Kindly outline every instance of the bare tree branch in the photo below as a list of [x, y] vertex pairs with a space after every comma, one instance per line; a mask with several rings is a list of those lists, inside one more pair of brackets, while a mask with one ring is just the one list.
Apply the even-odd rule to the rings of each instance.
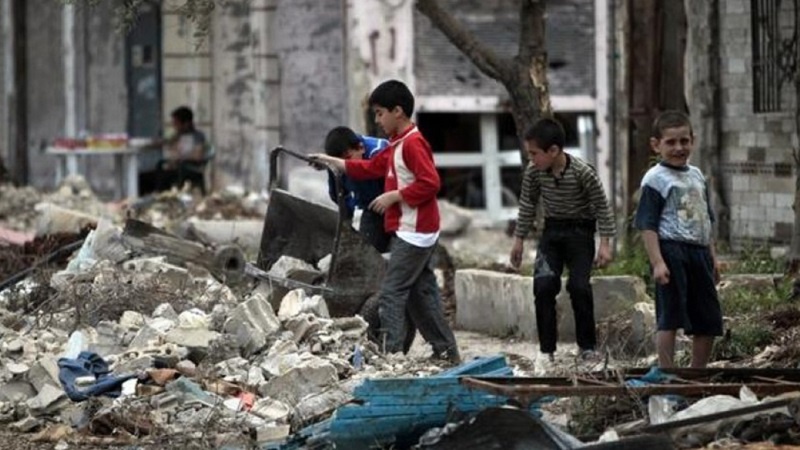
[[526, 65], [530, 63], [531, 58], [540, 55], [546, 55], [545, 38], [545, 16], [546, 6], [544, 0], [522, 0], [520, 8], [520, 31], [518, 57]]
[[437, 0], [417, 0], [416, 7], [420, 12], [431, 20], [435, 27], [444, 33], [446, 37], [474, 63], [480, 70], [493, 79], [503, 82], [508, 79], [512, 62], [500, 57], [490, 48], [481, 42], [455, 18], [448, 12], [441, 8]]

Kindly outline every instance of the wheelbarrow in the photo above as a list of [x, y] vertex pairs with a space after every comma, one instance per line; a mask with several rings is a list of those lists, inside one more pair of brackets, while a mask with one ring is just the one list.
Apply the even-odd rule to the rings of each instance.
[[[327, 287], [327, 292], [324, 296], [332, 317], [344, 317], [360, 315], [370, 324], [370, 336], [376, 338], [380, 326], [377, 295], [386, 270], [386, 262], [382, 255], [358, 232], [354, 229], [345, 204], [345, 193], [339, 178], [330, 167], [324, 167], [336, 180], [337, 209], [332, 208], [306, 200], [278, 187], [278, 170], [281, 156], [289, 156], [320, 167], [320, 163], [312, 160], [307, 156], [279, 146], [270, 152], [270, 165], [269, 184], [270, 198], [263, 229], [257, 266], [264, 271], [269, 271], [282, 256], [290, 256], [314, 265], [327, 255], [331, 255], [330, 265], [327, 274], [298, 272], [291, 273], [286, 276], [306, 283]], [[276, 292], [275, 299], [279, 301], [283, 296]], [[410, 331], [409, 341], [413, 340], [414, 331]]]

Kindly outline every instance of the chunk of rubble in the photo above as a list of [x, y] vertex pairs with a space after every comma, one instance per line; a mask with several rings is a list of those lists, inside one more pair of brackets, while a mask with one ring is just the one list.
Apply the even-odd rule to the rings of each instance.
[[141, 313], [133, 311], [124, 311], [119, 321], [119, 325], [125, 329], [132, 330], [138, 330], [145, 325], [145, 318]]
[[23, 349], [23, 341], [19, 339], [14, 339], [4, 344], [4, 350], [8, 353], [13, 354], [18, 353], [22, 353]]
[[14, 404], [22, 403], [36, 396], [37, 392], [31, 384], [22, 380], [13, 380], [1, 386], [0, 387], [0, 399]]
[[45, 356], [33, 364], [27, 374], [27, 379], [36, 390], [37, 392], [41, 392], [47, 386], [59, 386], [59, 369], [55, 358], [51, 356]]
[[260, 394], [283, 402], [290, 405], [295, 405], [306, 396], [321, 392], [333, 385], [338, 381], [336, 368], [331, 364], [318, 358], [303, 362], [298, 366], [293, 368], [281, 375], [273, 378], [258, 390]]
[[255, 402], [250, 412], [255, 415], [268, 421], [281, 422], [287, 419], [290, 414], [291, 414], [292, 410], [289, 406], [282, 402], [269, 398], [262, 398]]
[[162, 303], [155, 308], [152, 315], [153, 318], [161, 318], [176, 322], [178, 321], [178, 315], [173, 306], [169, 303]]
[[249, 300], [235, 308], [226, 322], [224, 328], [225, 332], [235, 336], [244, 355], [248, 356], [256, 353], [264, 349], [270, 337], [280, 329], [280, 323], [267, 299], [260, 295], [254, 295]]
[[196, 328], [187, 329], [178, 327], [168, 332], [165, 337], [166, 341], [187, 348], [198, 348], [207, 349], [212, 341], [216, 340], [220, 335], [220, 333], [206, 329]]
[[328, 307], [323, 297], [316, 295], [309, 298], [302, 289], [297, 289], [291, 291], [285, 295], [281, 302], [280, 308], [277, 317], [283, 321], [304, 313], [312, 314], [321, 318], [330, 318]]
[[257, 443], [262, 445], [265, 444], [282, 440], [289, 436], [291, 428], [289, 425], [265, 425], [260, 427], [256, 427], [253, 434]]
[[304, 271], [317, 271], [312, 265], [302, 260], [284, 255], [277, 260], [269, 270], [270, 274], [280, 277], [285, 278], [292, 272], [297, 270]]
[[203, 329], [208, 330], [210, 327], [210, 320], [207, 314], [203, 311], [197, 308], [192, 309], [181, 313], [178, 318], [178, 327], [185, 329]]
[[14, 431], [21, 433], [29, 433], [33, 431], [42, 426], [42, 422], [40, 420], [30, 416], [28, 416], [16, 422], [9, 425], [9, 428]]
[[288, 319], [285, 323], [285, 328], [293, 333], [295, 342], [299, 343], [303, 341], [308, 337], [321, 330], [324, 326], [323, 321], [313, 314], [304, 313]]
[[26, 403], [30, 411], [33, 416], [42, 416], [54, 414], [68, 405], [68, 400], [64, 391], [49, 384], [47, 384], [40, 390], [36, 397], [29, 399]]

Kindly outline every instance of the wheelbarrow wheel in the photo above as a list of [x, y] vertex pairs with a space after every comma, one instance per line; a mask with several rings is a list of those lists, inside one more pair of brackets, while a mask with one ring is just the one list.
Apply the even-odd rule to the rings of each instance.
[[[367, 299], [361, 309], [360, 314], [369, 325], [368, 332], [368, 338], [380, 347], [382, 346], [382, 337], [380, 331], [381, 328], [379, 310], [379, 293], [376, 293]], [[404, 354], [408, 353], [416, 336], [416, 328], [410, 320], [407, 320], [408, 328], [404, 342], [403, 349]]]

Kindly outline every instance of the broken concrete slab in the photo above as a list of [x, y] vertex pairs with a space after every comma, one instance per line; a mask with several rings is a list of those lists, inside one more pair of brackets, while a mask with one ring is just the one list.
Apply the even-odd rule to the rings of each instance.
[[23, 352], [23, 346], [24, 344], [22, 340], [18, 339], [14, 339], [4, 344], [4, 350], [8, 353], [14, 354]]
[[42, 202], [36, 205], [35, 209], [39, 214], [36, 226], [36, 236], [44, 236], [60, 234], [77, 234], [88, 227], [96, 228], [100, 218], [82, 212], [61, 207], [51, 203]]
[[0, 400], [16, 404], [24, 402], [36, 396], [37, 392], [31, 384], [26, 381], [20, 380], [13, 380], [0, 387]]
[[291, 369], [282, 375], [272, 378], [258, 391], [261, 395], [278, 400], [290, 405], [295, 405], [306, 396], [315, 394], [323, 391], [337, 382], [338, 378], [336, 368], [331, 364], [318, 358], [309, 361], [305, 361], [300, 365]]
[[288, 277], [293, 271], [303, 271], [316, 272], [317, 270], [310, 264], [299, 259], [287, 256], [281, 256], [273, 265], [270, 269], [269, 273], [276, 276], [284, 278]]
[[185, 329], [201, 329], [208, 330], [210, 327], [210, 318], [205, 312], [197, 308], [193, 308], [180, 314], [178, 318], [178, 327]]
[[168, 342], [188, 348], [200, 348], [207, 349], [212, 341], [216, 339], [220, 336], [220, 333], [200, 328], [179, 328], [181, 327], [170, 330], [166, 335], [164, 339]]
[[285, 322], [285, 328], [293, 333], [295, 342], [301, 342], [323, 328], [323, 324], [317, 316], [307, 313], [303, 313], [292, 317]]
[[288, 418], [292, 411], [292, 408], [280, 401], [269, 398], [262, 398], [255, 402], [250, 412], [255, 415], [269, 421], [281, 422]]
[[6, 365], [7, 369], [12, 376], [21, 376], [27, 373], [31, 369], [27, 364], [14, 362], [11, 362]]
[[155, 308], [152, 315], [153, 318], [161, 318], [169, 320], [177, 323], [179, 317], [177, 313], [172, 305], [168, 303], [162, 303]]
[[145, 319], [144, 315], [138, 312], [132, 311], [124, 311], [119, 321], [120, 326], [128, 330], [138, 330], [142, 328], [145, 324]]
[[125, 347], [122, 343], [125, 330], [115, 322], [107, 321], [100, 321], [95, 329], [96, 335], [89, 345], [88, 350], [102, 356], [106, 356], [118, 354], [124, 351]]
[[28, 416], [16, 422], [9, 425], [10, 429], [16, 432], [23, 433], [29, 433], [34, 431], [43, 425], [40, 420], [30, 416]]
[[282, 440], [289, 436], [291, 428], [289, 425], [267, 425], [254, 428], [254, 433], [255, 441], [261, 445]]
[[330, 318], [328, 307], [323, 297], [316, 295], [309, 298], [302, 289], [295, 289], [286, 294], [282, 300], [278, 314], [278, 318], [283, 321], [304, 313], [309, 313], [321, 318]]
[[164, 333], [163, 333], [149, 325], [144, 325], [139, 331], [131, 342], [129, 346], [131, 350], [148, 348], [158, 344], [164, 336]]
[[27, 379], [36, 390], [37, 392], [41, 392], [46, 386], [60, 386], [60, 382], [58, 377], [59, 371], [58, 365], [56, 359], [50, 356], [45, 356], [33, 364], [27, 374]]
[[[498, 336], [516, 335], [525, 338], [533, 338], [536, 334], [533, 293], [533, 281], [532, 277], [475, 269], [466, 269], [456, 271], [455, 283], [457, 303], [456, 314], [456, 325], [464, 330], [483, 332]], [[637, 277], [629, 276], [592, 277], [596, 320], [602, 320], [619, 312], [627, 311], [636, 303], [642, 301], [651, 301], [647, 295], [644, 281]], [[574, 317], [565, 287], [557, 298], [557, 312], [559, 323], [559, 340], [572, 343], [575, 339]], [[566, 287], [566, 279], [561, 284]], [[492, 314], [485, 313], [492, 310]]]
[[65, 392], [61, 389], [47, 383], [39, 392], [36, 397], [29, 399], [26, 403], [30, 411], [33, 416], [41, 416], [50, 415], [65, 407], [69, 402]]
[[460, 207], [452, 203], [445, 200], [438, 200], [439, 209], [441, 218], [440, 232], [444, 236], [455, 236], [464, 232], [471, 224], [473, 219], [473, 215], [471, 211]]
[[248, 300], [234, 309], [225, 324], [224, 328], [225, 332], [235, 336], [244, 355], [249, 356], [262, 350], [267, 344], [270, 337], [280, 329], [280, 323], [267, 299], [260, 295], [254, 295]]

